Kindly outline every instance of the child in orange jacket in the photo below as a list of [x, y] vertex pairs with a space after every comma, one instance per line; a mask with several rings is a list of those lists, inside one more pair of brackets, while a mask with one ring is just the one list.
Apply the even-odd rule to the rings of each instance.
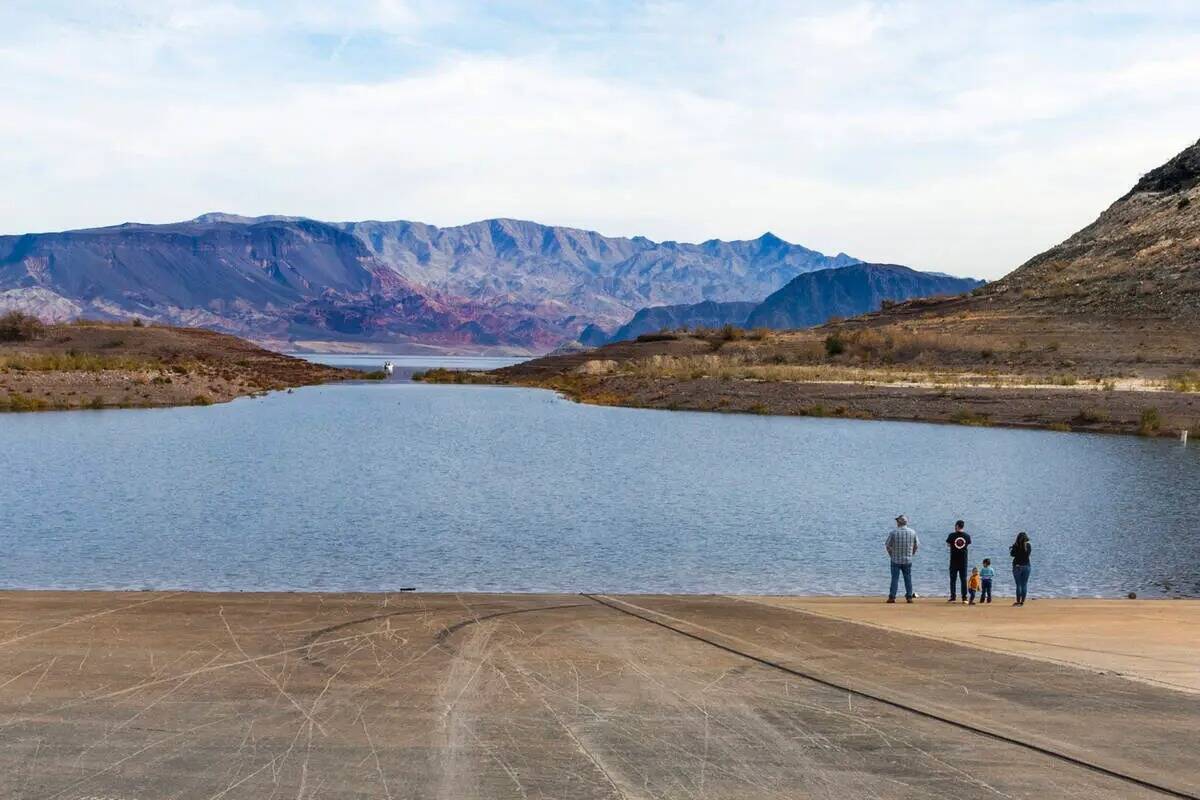
[[973, 567], [969, 577], [967, 585], [969, 596], [969, 605], [974, 605], [976, 593], [980, 591], [982, 585], [978, 567]]

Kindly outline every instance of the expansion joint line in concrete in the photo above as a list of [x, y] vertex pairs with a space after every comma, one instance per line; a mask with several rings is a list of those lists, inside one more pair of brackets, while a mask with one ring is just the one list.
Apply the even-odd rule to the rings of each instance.
[[639, 612], [657, 613], [650, 610], [602, 595], [581, 593], [582, 596], [608, 608], [769, 668], [831, 688], [839, 690], [969, 732], [1031, 751], [1159, 793], [1184, 800], [1200, 800], [1198, 795], [1170, 787], [1044, 746], [1028, 742], [907, 704], [901, 701], [839, 683], [729, 646]]

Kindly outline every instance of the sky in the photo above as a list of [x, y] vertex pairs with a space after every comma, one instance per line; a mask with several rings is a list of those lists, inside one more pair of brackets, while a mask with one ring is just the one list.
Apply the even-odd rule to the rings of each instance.
[[995, 279], [1092, 220], [1144, 173], [1200, 138], [1200, 4], [1194, 0], [1065, 2], [940, 0], [909, 2], [468, 2], [464, 0], [215, 0], [1, 0], [0, 9], [0, 233], [58, 230], [136, 221], [165, 223], [212, 211], [291, 214], [329, 220], [410, 219], [444, 226], [503, 216], [661, 240], [747, 239], [767, 231], [823, 252]]

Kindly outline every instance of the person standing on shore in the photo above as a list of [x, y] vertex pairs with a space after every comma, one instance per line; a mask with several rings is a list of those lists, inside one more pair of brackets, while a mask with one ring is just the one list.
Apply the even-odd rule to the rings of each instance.
[[1032, 546], [1029, 536], [1023, 531], [1018, 533], [1017, 537], [1010, 549], [1014, 580], [1016, 588], [1016, 599], [1013, 606], [1023, 606], [1027, 596], [1028, 583], [1031, 573], [1031, 559]]
[[980, 603], [992, 603], [992, 588], [995, 571], [991, 564], [991, 560], [985, 558], [982, 563], [984, 567], [980, 570], [981, 586]]
[[977, 592], [981, 592], [981, 581], [979, 569], [976, 567], [972, 569], [968, 582], [969, 600], [969, 605], [974, 605]]
[[903, 576], [905, 587], [905, 598], [907, 603], [912, 603], [914, 596], [911, 573], [912, 559], [919, 547], [919, 540], [915, 531], [909, 527], [906, 517], [902, 514], [895, 518], [896, 526], [889, 534], [885, 544], [885, 548], [890, 557], [891, 576], [888, 603], [895, 603], [899, 578]]
[[961, 592], [961, 599], [964, 604], [968, 602], [967, 572], [968, 554], [968, 548], [971, 543], [971, 537], [965, 530], [965, 524], [964, 520], [958, 520], [952, 533], [947, 536], [946, 543], [950, 553], [949, 569], [950, 587], [950, 593], [949, 602], [954, 603], [956, 599], [956, 576]]

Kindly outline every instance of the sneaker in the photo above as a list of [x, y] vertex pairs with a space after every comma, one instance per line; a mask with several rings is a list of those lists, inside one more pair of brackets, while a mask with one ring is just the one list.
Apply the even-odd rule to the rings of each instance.
[[974, 604], [975, 606], [975, 601], [969, 601], [968, 604], [973, 606]]
[[906, 598], [906, 603], [912, 604], [914, 601], [914, 599], [912, 598]]
[[958, 600], [954, 597], [950, 597], [948, 601], [949, 603], [953, 603], [957, 601]]
[[886, 603], [893, 604], [896, 602], [895, 598], [890, 598], [886, 600]]

